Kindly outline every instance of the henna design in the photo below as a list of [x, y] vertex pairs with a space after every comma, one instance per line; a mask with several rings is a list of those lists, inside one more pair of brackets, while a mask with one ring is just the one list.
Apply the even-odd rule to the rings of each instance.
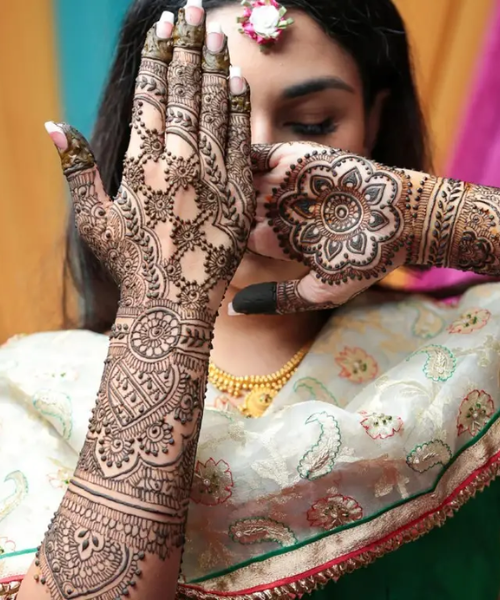
[[318, 278], [324, 283], [341, 285], [349, 280], [376, 279], [386, 272], [396, 254], [406, 245], [410, 231], [405, 222], [404, 211], [399, 204], [403, 189], [401, 177], [396, 173], [380, 169], [371, 161], [357, 156], [324, 151], [314, 151], [298, 160], [298, 164], [291, 166], [289, 175], [277, 191], [269, 208], [268, 216], [286, 253], [310, 266]]
[[129, 595], [133, 586], [141, 584], [141, 596], [148, 597], [147, 583], [141, 580], [141, 564], [150, 553], [166, 560], [182, 547], [202, 414], [214, 320], [222, 298], [245, 249], [255, 209], [250, 160], [249, 93], [230, 98], [227, 89], [228, 53], [212, 54], [204, 48], [203, 72], [201, 57], [204, 28], [187, 26], [181, 9], [172, 45], [157, 39], [154, 27], [148, 34], [137, 79], [130, 146], [125, 158], [122, 184], [114, 202], [105, 196], [95, 162], [85, 140], [72, 129], [64, 126], [69, 149], [59, 151], [74, 202], [78, 229], [94, 253], [116, 280], [120, 289], [120, 303], [97, 399], [78, 464], [63, 501], [48, 530], [36, 561], [43, 574], [37, 579], [47, 586], [53, 598], [96, 598], [109, 600]]
[[[274, 189], [267, 206], [269, 220], [285, 253], [309, 266], [312, 271], [300, 282], [269, 283], [250, 287], [238, 293], [233, 300], [233, 309], [238, 313], [252, 314], [257, 313], [277, 314], [334, 308], [361, 293], [375, 280], [380, 279], [386, 272], [403, 264], [452, 267], [495, 276], [500, 276], [500, 191], [493, 188], [468, 184], [452, 179], [437, 179], [421, 173], [384, 167], [366, 159], [343, 152], [319, 147], [308, 154], [301, 154], [299, 145], [279, 154], [284, 144], [273, 146], [253, 146], [252, 151], [252, 167], [258, 171], [287, 169], [279, 188]], [[287, 155], [296, 157], [293, 164], [281, 164]], [[328, 292], [328, 285], [341, 286], [339, 290]]]
[[425, 235], [422, 235], [418, 250], [417, 264], [451, 267], [493, 276], [500, 276], [500, 190], [490, 187], [468, 184], [450, 179], [433, 179], [429, 197], [419, 217], [424, 224]]

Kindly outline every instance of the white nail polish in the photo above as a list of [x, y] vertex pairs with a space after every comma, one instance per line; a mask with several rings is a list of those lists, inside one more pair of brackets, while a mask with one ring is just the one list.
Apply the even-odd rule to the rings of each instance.
[[202, 0], [187, 0], [185, 7], [192, 7], [201, 8], [203, 7], [203, 3]]
[[229, 303], [227, 312], [229, 316], [241, 316], [241, 313], [236, 312], [233, 307], [233, 303]]
[[161, 16], [159, 20], [161, 22], [163, 22], [168, 23], [173, 25], [175, 21], [175, 14], [169, 11], [164, 11]]
[[237, 77], [241, 78], [242, 76], [242, 71], [240, 67], [236, 66], [231, 66], [230, 69], [230, 77], [233, 78]]
[[63, 130], [53, 122], [49, 121], [44, 124], [46, 130], [49, 134], [54, 133], [59, 133], [65, 135]]
[[222, 27], [221, 27], [220, 23], [219, 23], [215, 21], [210, 21], [207, 25], [207, 34], [214, 33], [219, 34], [223, 33]]
[[50, 121], [44, 124], [47, 132], [51, 138], [56, 147], [61, 151], [66, 151], [68, 148], [68, 141], [66, 135], [61, 127]]
[[170, 38], [172, 34], [174, 25], [175, 17], [173, 13], [169, 11], [164, 11], [156, 25], [156, 33], [158, 38], [164, 40]]

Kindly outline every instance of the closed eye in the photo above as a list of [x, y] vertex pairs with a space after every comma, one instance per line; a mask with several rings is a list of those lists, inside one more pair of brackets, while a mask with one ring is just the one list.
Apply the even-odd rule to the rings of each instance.
[[315, 137], [324, 136], [336, 131], [337, 126], [332, 118], [328, 118], [319, 123], [310, 123], [288, 122], [284, 124], [285, 127], [289, 127], [293, 133], [304, 140]]

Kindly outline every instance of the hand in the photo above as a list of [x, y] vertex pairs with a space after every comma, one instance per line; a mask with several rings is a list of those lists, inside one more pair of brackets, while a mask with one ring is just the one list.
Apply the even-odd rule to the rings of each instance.
[[[166, 34], [159, 39], [155, 28], [148, 33], [136, 86], [130, 145], [125, 159], [123, 180], [116, 200], [107, 198], [92, 154], [82, 135], [66, 125], [49, 125], [51, 136], [58, 147], [74, 203], [78, 232], [118, 282], [121, 298], [97, 399], [78, 464], [59, 509], [51, 523], [34, 566], [41, 569], [40, 584], [46, 584], [52, 597], [113, 598], [137, 594], [142, 598], [175, 598], [199, 433], [202, 419], [213, 322], [222, 298], [243, 253], [254, 216], [255, 201], [250, 160], [249, 92], [240, 76], [232, 78], [228, 86], [229, 57], [224, 35], [210, 33], [204, 46], [203, 11], [192, 2], [180, 10], [172, 44]], [[160, 20], [157, 32], [163, 32], [169, 23]]]
[[[267, 239], [267, 248], [251, 248], [274, 258], [283, 258], [283, 254], [310, 267], [310, 272], [301, 280], [253, 285], [239, 292], [233, 300], [233, 310], [238, 313], [288, 313], [337, 307], [363, 291], [394, 269], [408, 262], [414, 242], [414, 222], [409, 198], [417, 200], [429, 178], [421, 174], [386, 168], [359, 156], [313, 144], [295, 143], [253, 147], [254, 184], [258, 192], [258, 207], [260, 238]], [[269, 228], [273, 229], [280, 247], [272, 243], [272, 236], [263, 235], [263, 203], [266, 207]]]
[[226, 40], [218, 53], [203, 48], [204, 29], [186, 24], [182, 13], [174, 35], [175, 41], [157, 38], [154, 28], [149, 32], [136, 85], [130, 143], [125, 159], [121, 188], [114, 202], [106, 195], [91, 151], [85, 139], [74, 128], [61, 124], [62, 135], [52, 126], [54, 142], [59, 142], [59, 151], [73, 200], [77, 226], [81, 236], [113, 276], [121, 291], [121, 307], [134, 307], [168, 301], [183, 310], [207, 310], [213, 318], [245, 248], [255, 209], [250, 159], [249, 89], [241, 78], [233, 82], [237, 94], [228, 91], [229, 58]]

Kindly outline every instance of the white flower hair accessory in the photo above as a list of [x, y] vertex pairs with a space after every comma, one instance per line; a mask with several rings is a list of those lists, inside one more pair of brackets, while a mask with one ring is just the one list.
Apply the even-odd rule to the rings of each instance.
[[243, 0], [242, 5], [244, 8], [244, 12], [243, 16], [238, 18], [238, 23], [240, 23], [240, 32], [248, 36], [255, 41], [261, 46], [261, 50], [266, 50], [277, 42], [280, 38], [284, 30], [294, 22], [292, 18], [285, 18], [287, 9], [275, 0]]

